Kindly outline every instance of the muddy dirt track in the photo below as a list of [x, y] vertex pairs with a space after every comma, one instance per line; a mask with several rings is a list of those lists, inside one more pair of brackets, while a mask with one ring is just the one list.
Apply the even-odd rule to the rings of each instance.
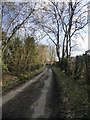
[[[37, 76], [36, 80], [31, 85], [28, 81], [27, 84], [28, 85], [23, 88], [25, 89], [22, 89], [22, 86], [18, 88], [17, 93], [16, 95], [14, 90], [14, 97], [11, 93], [11, 96], [10, 94], [3, 96], [3, 100], [4, 102], [2, 108], [2, 116], [3, 120], [7, 118], [39, 118], [59, 118], [60, 114], [59, 108], [58, 93], [57, 85], [56, 84], [53, 73], [51, 69], [46, 68], [44, 72], [41, 75]], [[5, 100], [5, 96], [6, 98], [8, 100]], [[34, 81], [34, 78], [33, 79]]]

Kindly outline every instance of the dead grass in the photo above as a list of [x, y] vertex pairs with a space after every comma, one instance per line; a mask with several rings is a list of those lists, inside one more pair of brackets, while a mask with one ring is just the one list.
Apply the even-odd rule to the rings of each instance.
[[41, 68], [41, 69], [31, 72], [25, 72], [25, 73], [18, 76], [14, 76], [10, 74], [3, 74], [2, 77], [2, 90], [3, 94], [4, 94], [11, 89], [13, 89], [15, 87], [20, 85], [21, 84], [25, 83], [26, 82], [35, 76], [42, 72], [44, 68]]

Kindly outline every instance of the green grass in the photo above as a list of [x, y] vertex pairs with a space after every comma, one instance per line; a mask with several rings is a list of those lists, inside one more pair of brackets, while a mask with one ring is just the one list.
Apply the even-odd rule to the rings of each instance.
[[81, 80], [74, 80], [74, 79], [67, 76], [66, 76], [64, 72], [62, 71], [57, 67], [52, 67], [54, 74], [55, 72], [56, 77], [56, 81], [57, 81], [60, 94], [60, 99], [62, 99], [62, 105], [60, 104], [62, 107], [62, 109], [64, 109], [63, 113], [66, 118], [74, 118], [78, 119], [81, 118], [85, 118], [83, 119], [87, 118], [88, 112], [88, 98], [87, 85], [82, 83], [84, 82]]

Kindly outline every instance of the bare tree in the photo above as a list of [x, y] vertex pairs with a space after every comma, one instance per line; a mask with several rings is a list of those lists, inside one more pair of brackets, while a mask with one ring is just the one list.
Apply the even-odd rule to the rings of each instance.
[[[2, 27], [2, 31], [4, 32], [3, 37], [2, 46], [2, 50], [3, 52], [6, 48], [11, 39], [15, 34], [28, 20], [29, 19], [30, 21], [30, 16], [32, 19], [32, 15], [35, 10], [36, 3], [32, 2], [34, 3], [28, 2], [30, 3], [3, 3], [2, 8], [2, 24], [3, 22]], [[7, 36], [7, 40], [6, 38], [4, 39], [5, 36]]]
[[[44, 37], [46, 33], [46, 36], [48, 36], [48, 39], [50, 39], [54, 44], [56, 46], [56, 51], [59, 63], [61, 59], [60, 56], [62, 54], [62, 62], [64, 58], [70, 58], [71, 55], [72, 47], [74, 47], [76, 45], [72, 44], [73, 43], [72, 39], [77, 35], [80, 35], [80, 30], [82, 30], [87, 24], [86, 14], [88, 10], [86, 10], [86, 4], [84, 5], [80, 1], [79, 2], [76, 0], [75, 2], [72, 2], [72, 0], [70, 0], [69, 2], [62, 2], [61, 4], [60, 2], [52, 2], [52, 1], [49, 1], [49, 3], [47, 4], [46, 3], [42, 3], [42, 4], [38, 3], [37, 8], [39, 8], [37, 11], [35, 11], [35, 6], [37, 5], [33, 3], [5, 3], [3, 4], [3, 8], [2, 9], [3, 10], [3, 24], [5, 22], [7, 26], [7, 27], [5, 27], [5, 23], [3, 27], [3, 30], [5, 32], [5, 35], [7, 36], [7, 39], [3, 40], [4, 41], [3, 44], [2, 43], [3, 47], [2, 47], [2, 50], [4, 51], [4, 50], [15, 33], [22, 27], [24, 28], [27, 29], [26, 32], [27, 32], [27, 30], [31, 31], [31, 29], [30, 29], [31, 26], [34, 26], [34, 27], [32, 31], [35, 30], [35, 26], [33, 25], [34, 22], [37, 26], [40, 26], [36, 28], [38, 32], [40, 29], [44, 31], [45, 34], [44, 35], [42, 35]], [[7, 18], [7, 22], [5, 21], [5, 18]], [[32, 25], [30, 26], [30, 22], [32, 22]], [[6, 16], [8, 12], [8, 16]], [[19, 19], [22, 18], [22, 20]], [[27, 27], [29, 28], [27, 29]], [[62, 49], [62, 51], [60, 51]], [[42, 38], [42, 37], [39, 37]], [[42, 34], [42, 32], [41, 33]]]
[[80, 35], [82, 38], [82, 35], [80, 34], [80, 30], [84, 30], [82, 29], [88, 24], [87, 21], [87, 15], [86, 15], [88, 11], [87, 8], [87, 4], [82, 4], [81, 1], [78, 1], [72, 2], [72, 0], [70, 0], [70, 1], [66, 3], [67, 2], [61, 2], [63, 3], [58, 2], [54, 2], [50, 1], [47, 6], [47, 3], [46, 6], [42, 7], [41, 12], [40, 10], [41, 17], [39, 16], [37, 20], [40, 28], [41, 25], [41, 27], [51, 41], [55, 44], [56, 48], [56, 50], [59, 61], [60, 63], [60, 46], [62, 49], [62, 61], [65, 58], [70, 58], [72, 49], [75, 45], [74, 46], [72, 39], [73, 41], [74, 37]]
[[[40, 12], [39, 10], [37, 14], [36, 13], [36, 17], [35, 20], [36, 18], [36, 23], [39, 27], [39, 30], [41, 28], [44, 32], [46, 36], [45, 37], [49, 36], [48, 37], [48, 39], [49, 39], [53, 42], [56, 47], [56, 50], [59, 61], [60, 61], [60, 40], [59, 35], [60, 37], [60, 32], [61, 20], [59, 19], [59, 15], [58, 15], [56, 10], [54, 6], [53, 7], [52, 3], [48, 3], [48, 5], [43, 3], [41, 6]], [[38, 13], [38, 17], [37, 15]]]
[[72, 45], [72, 39], [77, 33], [78, 32], [79, 34], [77, 35], [80, 35], [80, 29], [81, 31], [87, 24], [87, 18], [86, 14], [88, 11], [87, 9], [86, 11], [87, 4], [83, 5], [82, 4], [79, 0], [79, 2], [76, 0], [75, 2], [71, 2], [73, 1], [71, 0], [67, 3], [63, 3], [64, 5], [63, 9], [60, 9], [58, 3], [53, 2], [53, 6], [54, 5], [61, 20], [63, 31], [62, 31], [64, 34], [63, 40], [62, 53], [62, 60], [64, 57], [68, 57], [67, 58], [71, 56], [71, 50], [73, 46]]

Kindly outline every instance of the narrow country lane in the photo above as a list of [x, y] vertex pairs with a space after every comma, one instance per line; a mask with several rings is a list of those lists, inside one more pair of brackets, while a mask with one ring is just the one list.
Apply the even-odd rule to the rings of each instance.
[[[58, 103], [57, 94], [54, 81], [54, 77], [51, 69], [50, 68], [48, 69], [46, 68], [44, 72], [40, 75], [36, 76], [34, 83], [30, 84], [29, 81], [26, 86], [27, 87], [23, 86], [23, 90], [21, 85], [21, 89], [20, 91], [20, 86], [17, 91], [13, 91], [14, 95], [13, 97], [9, 96], [12, 95], [13, 94], [7, 94], [9, 95], [5, 96], [3, 96], [3, 98], [2, 115], [3, 119], [8, 118], [52, 118], [57, 116], [58, 117], [59, 112]], [[6, 100], [4, 100], [6, 96]], [[9, 97], [9, 99], [7, 99], [7, 98]], [[20, 92], [17, 92], [18, 91]]]

